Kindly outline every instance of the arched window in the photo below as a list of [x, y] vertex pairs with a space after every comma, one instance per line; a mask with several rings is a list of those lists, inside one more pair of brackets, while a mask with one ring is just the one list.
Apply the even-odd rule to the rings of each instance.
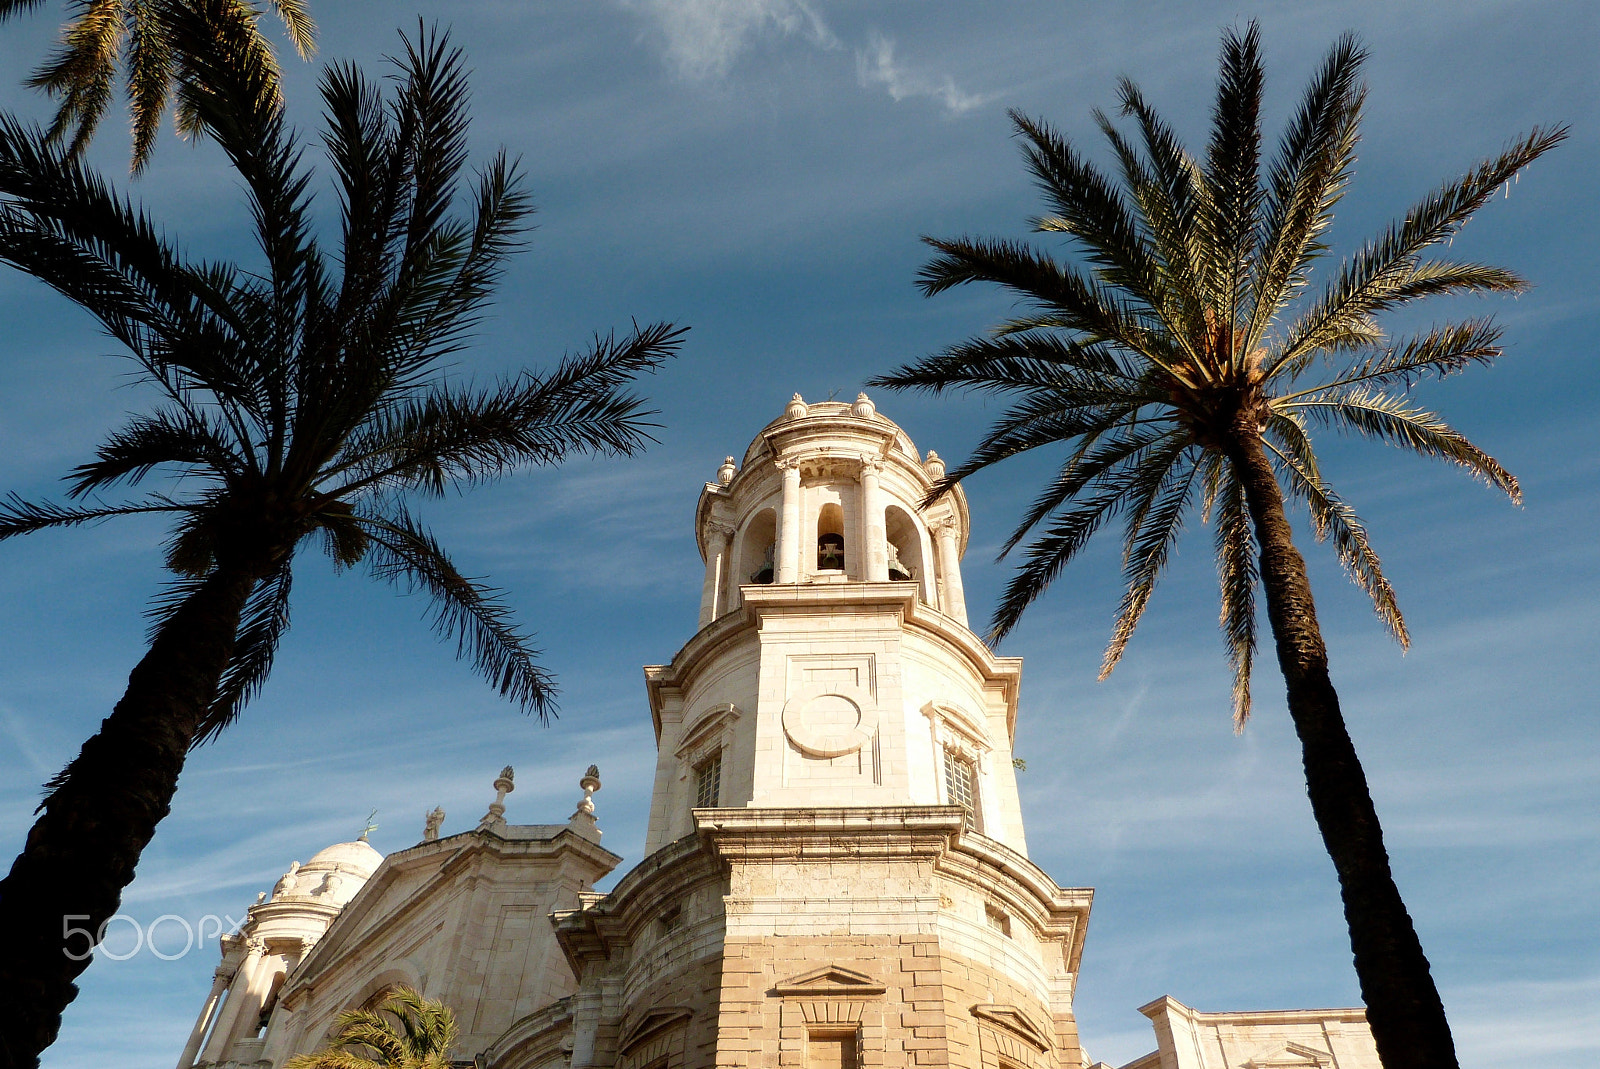
[[917, 523], [903, 508], [891, 505], [885, 511], [885, 531], [887, 544], [889, 580], [894, 581], [918, 581], [922, 600], [929, 601], [923, 550], [923, 535]]
[[771, 584], [775, 578], [774, 552], [777, 526], [775, 510], [768, 508], [756, 513], [747, 524], [740, 548], [738, 581], [759, 584]]
[[830, 502], [822, 506], [818, 513], [817, 532], [817, 571], [822, 572], [842, 572], [845, 567], [845, 540], [843, 531], [844, 521], [840, 504]]

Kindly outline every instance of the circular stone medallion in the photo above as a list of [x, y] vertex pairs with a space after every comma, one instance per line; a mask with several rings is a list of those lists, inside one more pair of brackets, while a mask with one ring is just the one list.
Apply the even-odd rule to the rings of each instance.
[[841, 687], [837, 684], [814, 684], [803, 687], [784, 705], [782, 723], [785, 734], [794, 746], [807, 755], [820, 758], [832, 758], [858, 752], [876, 733], [878, 716], [869, 694], [856, 687]]

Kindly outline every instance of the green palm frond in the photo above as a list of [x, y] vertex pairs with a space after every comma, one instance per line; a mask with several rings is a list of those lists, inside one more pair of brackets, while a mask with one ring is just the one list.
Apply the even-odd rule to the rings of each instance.
[[[1232, 325], [1240, 319], [1258, 241], [1258, 219], [1264, 198], [1259, 179], [1261, 143], [1260, 114], [1264, 78], [1258, 25], [1251, 23], [1242, 36], [1233, 30], [1224, 34], [1221, 66], [1204, 178], [1209, 193], [1199, 225], [1205, 240], [1202, 247], [1212, 262], [1207, 276], [1213, 281], [1208, 303], [1219, 321]], [[1231, 331], [1225, 349], [1214, 357], [1225, 365], [1245, 354], [1234, 352]]]
[[555, 688], [550, 675], [536, 663], [539, 652], [516, 626], [500, 592], [462, 575], [433, 536], [400, 508], [383, 515], [363, 511], [355, 514], [372, 538], [368, 558], [375, 578], [425, 592], [432, 601], [433, 626], [441, 636], [456, 639], [458, 655], [471, 660], [476, 670], [503, 696], [546, 721], [554, 713]]
[[1513, 273], [1496, 270], [1447, 270], [1445, 265], [1418, 263], [1417, 256], [1454, 236], [1497, 190], [1516, 177], [1517, 173], [1566, 138], [1566, 128], [1547, 130], [1535, 127], [1529, 134], [1461, 178], [1448, 183], [1409, 210], [1402, 220], [1391, 225], [1380, 237], [1366, 244], [1331, 283], [1321, 298], [1288, 330], [1288, 336], [1272, 367], [1297, 366], [1322, 351], [1351, 347], [1368, 334], [1362, 328], [1374, 315], [1423, 297], [1455, 292], [1516, 291], [1523, 285]]
[[1312, 421], [1365, 436], [1430, 457], [1445, 460], [1460, 466], [1480, 480], [1507, 493], [1514, 504], [1521, 504], [1521, 491], [1518, 481], [1510, 472], [1437, 415], [1402, 398], [1363, 386], [1333, 387], [1286, 404], [1284, 408], [1305, 414]]
[[[279, 71], [271, 47], [260, 27], [261, 12], [251, 0], [73, 0], [74, 13], [63, 28], [60, 48], [29, 77], [29, 84], [59, 101], [49, 134], [53, 141], [66, 142], [71, 155], [80, 156], [97, 130], [113, 99], [119, 68], [123, 68], [133, 139], [131, 168], [136, 175], [146, 167], [177, 79], [179, 62], [187, 52], [204, 51], [235, 38], [251, 41], [252, 61], [268, 79], [267, 91], [275, 101], [279, 96]], [[307, 59], [315, 52], [315, 25], [303, 0], [270, 0], [299, 55]], [[205, 124], [195, 115], [192, 99], [179, 102], [178, 129], [186, 135], [202, 131]], [[12, 0], [0, 4], [0, 20], [43, 5], [42, 0]], [[195, 15], [204, 16], [207, 32], [198, 37], [182, 32], [175, 24]]]
[[408, 987], [391, 991], [377, 1008], [348, 1011], [337, 1017], [335, 1037], [323, 1051], [295, 1056], [287, 1061], [283, 1069], [447, 1069], [460, 1033], [453, 1014], [443, 1002], [427, 999]]
[[1259, 578], [1256, 543], [1252, 531], [1244, 488], [1227, 465], [1216, 458], [1215, 523], [1214, 544], [1219, 582], [1221, 611], [1219, 621], [1233, 673], [1232, 704], [1236, 731], [1242, 731], [1251, 713], [1251, 675], [1257, 642], [1255, 593]]
[[1170, 557], [1175, 542], [1183, 527], [1185, 513], [1189, 510], [1202, 467], [1191, 446], [1177, 454], [1155, 480], [1159, 465], [1151, 464], [1145, 482], [1133, 489], [1134, 498], [1126, 526], [1124, 557], [1124, 577], [1127, 585], [1113, 630], [1112, 638], [1103, 656], [1099, 678], [1105, 679], [1119, 662]]
[[1410, 638], [1395, 592], [1383, 573], [1381, 561], [1370, 544], [1364, 525], [1356, 514], [1323, 479], [1308, 435], [1294, 413], [1274, 416], [1267, 428], [1268, 448], [1273, 454], [1289, 496], [1307, 505], [1318, 542], [1331, 536], [1338, 559], [1351, 579], [1367, 594], [1377, 615], [1403, 649], [1409, 648]]

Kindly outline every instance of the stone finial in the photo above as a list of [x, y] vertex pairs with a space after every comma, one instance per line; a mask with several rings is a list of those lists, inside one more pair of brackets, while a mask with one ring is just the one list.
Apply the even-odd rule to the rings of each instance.
[[598, 828], [594, 812], [593, 794], [602, 788], [597, 765], [591, 765], [579, 782], [584, 793], [569, 821], [569, 826], [577, 833], [596, 842], [600, 840], [602, 834]]
[[875, 405], [864, 392], [860, 392], [851, 408], [851, 414], [859, 418], [868, 419], [873, 417], [876, 411]]
[[425, 823], [423, 841], [436, 841], [440, 836], [440, 829], [445, 818], [446, 814], [442, 807], [436, 806], [434, 809], [425, 814]]
[[508, 764], [493, 782], [497, 796], [478, 825], [480, 829], [487, 829], [505, 825], [505, 796], [514, 790], [514, 769]]
[[256, 904], [259, 905], [266, 901], [267, 897], [267, 891], [259, 891], [256, 900]]
[[717, 481], [719, 485], [726, 486], [730, 484], [737, 472], [737, 468], [733, 456], [727, 456], [717, 471]]
[[785, 409], [785, 417], [791, 420], [804, 417], [808, 412], [808, 408], [800, 393], [795, 393]]
[[929, 477], [936, 481], [943, 478], [946, 473], [946, 465], [936, 452], [930, 449], [924, 462], [924, 470]]

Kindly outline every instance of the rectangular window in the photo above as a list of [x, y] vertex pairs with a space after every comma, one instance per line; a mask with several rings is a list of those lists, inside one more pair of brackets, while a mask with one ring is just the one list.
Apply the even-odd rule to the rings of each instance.
[[695, 770], [696, 775], [695, 808], [711, 808], [719, 805], [720, 793], [721, 750], [699, 764]]
[[948, 749], [945, 753], [945, 774], [946, 804], [959, 805], [964, 809], [968, 826], [976, 830], [978, 826], [975, 799], [975, 780], [973, 763], [969, 758]]
[[1010, 917], [1003, 911], [991, 905], [986, 904], [985, 909], [986, 919], [990, 927], [1008, 937], [1011, 935], [1011, 926]]

